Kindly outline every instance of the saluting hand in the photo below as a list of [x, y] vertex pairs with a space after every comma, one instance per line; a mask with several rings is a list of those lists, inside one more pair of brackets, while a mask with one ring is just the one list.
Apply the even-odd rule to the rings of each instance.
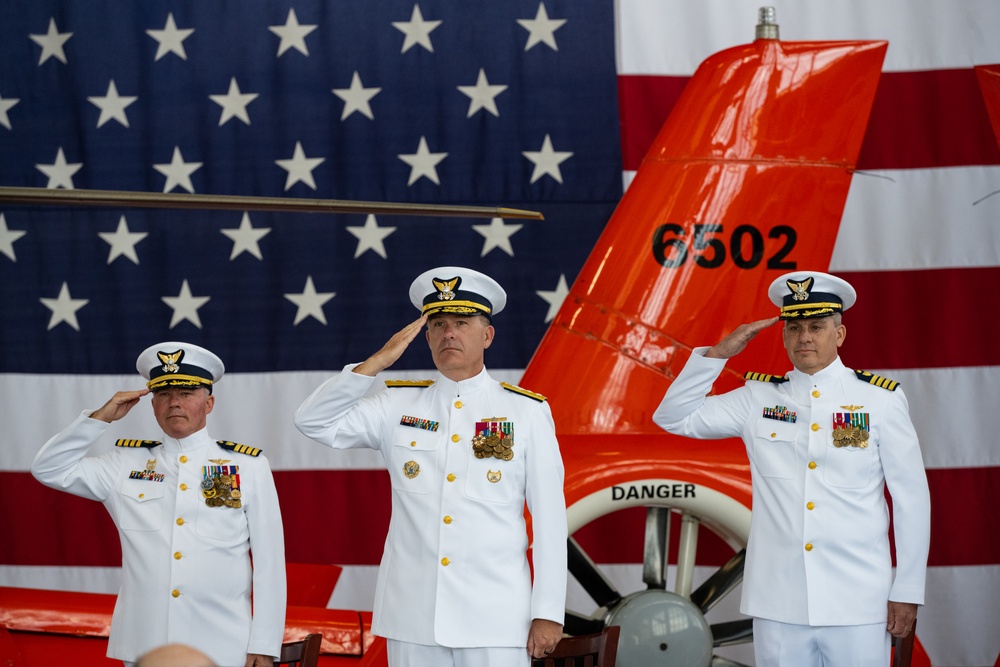
[[91, 414], [91, 418], [111, 423], [124, 417], [139, 401], [141, 397], [151, 393], [147, 387], [140, 390], [117, 392], [106, 404]]
[[403, 353], [421, 330], [427, 320], [427, 316], [423, 315], [393, 335], [385, 345], [377, 352], [353, 369], [353, 372], [364, 375], [373, 376], [392, 365]]
[[741, 325], [722, 340], [706, 352], [705, 357], [710, 358], [731, 358], [744, 350], [749, 342], [763, 330], [778, 322], [779, 316]]

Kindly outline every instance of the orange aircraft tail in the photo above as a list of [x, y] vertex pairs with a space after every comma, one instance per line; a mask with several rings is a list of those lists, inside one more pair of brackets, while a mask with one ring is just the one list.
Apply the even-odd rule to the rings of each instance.
[[[671, 379], [682, 366], [693, 346], [713, 344], [739, 324], [772, 315], [761, 297], [774, 277], [796, 269], [827, 270], [888, 43], [884, 42], [788, 42], [762, 39], [715, 54], [699, 66], [657, 137], [528, 366], [521, 382], [550, 398], [560, 434], [611, 433], [660, 433], [650, 418]], [[756, 344], [739, 359], [752, 370], [772, 373], [788, 366], [779, 345]]]

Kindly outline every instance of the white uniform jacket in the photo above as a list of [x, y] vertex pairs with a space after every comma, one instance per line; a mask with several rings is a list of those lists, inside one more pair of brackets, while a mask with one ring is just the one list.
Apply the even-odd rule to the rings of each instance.
[[[753, 507], [740, 611], [748, 615], [799, 625], [855, 625], [886, 622], [888, 600], [923, 604], [929, 542], [929, 492], [917, 438], [902, 389], [890, 391], [861, 380], [837, 358], [830, 366], [812, 375], [790, 370], [787, 382], [749, 381], [745, 386], [718, 396], [706, 397], [726, 360], [704, 358], [705, 348], [697, 348], [667, 392], [653, 417], [657, 425], [672, 433], [698, 438], [742, 437], [746, 445], [752, 477]], [[834, 446], [835, 416], [853, 412], [869, 429], [868, 447]], [[883, 490], [887, 485], [892, 498], [897, 571], [893, 582], [888, 534], [889, 514]]]
[[[524, 647], [532, 618], [564, 622], [567, 567], [567, 531], [562, 464], [549, 404], [506, 389], [484, 370], [477, 376], [457, 383], [439, 374], [430, 386], [389, 387], [363, 399], [375, 379], [351, 372], [352, 364], [317, 389], [297, 410], [294, 423], [305, 435], [333, 448], [369, 447], [380, 450], [389, 471], [392, 491], [392, 514], [376, 586], [372, 632], [383, 637], [411, 643], [457, 647]], [[512, 459], [474, 457], [472, 440], [482, 422], [508, 422], [513, 440]], [[525, 502], [532, 514], [534, 586], [526, 555]]]
[[[286, 590], [282, 523], [272, 474], [266, 457], [236, 453], [219, 446], [204, 429], [181, 440], [163, 436], [160, 446], [117, 447], [102, 456], [86, 457], [86, 452], [105, 432], [109, 424], [88, 417], [88, 410], [41, 448], [30, 471], [44, 485], [104, 503], [118, 529], [122, 548], [122, 582], [112, 619], [108, 656], [131, 662], [147, 651], [163, 644], [179, 642], [196, 647], [223, 667], [244, 665], [248, 653], [278, 656], [283, 637]], [[203, 466], [216, 466], [226, 460], [225, 466], [237, 466], [241, 507], [208, 506], [202, 494]], [[251, 614], [251, 585], [255, 612]]]

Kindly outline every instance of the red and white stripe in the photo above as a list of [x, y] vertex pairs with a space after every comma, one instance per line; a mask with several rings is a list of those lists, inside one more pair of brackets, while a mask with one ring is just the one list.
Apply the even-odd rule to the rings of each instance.
[[[832, 0], [819, 3], [775, 3], [782, 40], [888, 39], [890, 49], [829, 269], [851, 281], [863, 297], [851, 312], [846, 362], [902, 381], [921, 440], [934, 503], [927, 605], [921, 610], [920, 638], [934, 665], [991, 666], [997, 658], [996, 628], [1000, 628], [1000, 524], [993, 515], [990, 491], [1000, 486], [1000, 409], [1000, 348], [994, 339], [1000, 320], [996, 305], [1000, 279], [1000, 193], [1000, 148], [987, 116], [973, 66], [1000, 63], [1000, 4], [993, 0], [931, 1], [927, 0]], [[210, 423], [212, 435], [264, 448], [275, 470], [288, 534], [314, 534], [309, 546], [288, 540], [288, 559], [347, 565], [330, 605], [368, 610], [390, 506], [388, 480], [376, 452], [334, 452], [305, 439], [290, 425], [294, 408], [328, 375], [324, 372], [228, 375], [216, 390], [217, 404]], [[141, 386], [137, 376], [68, 377], [0, 374], [0, 396], [37, 396], [37, 402], [0, 401], [0, 421], [8, 447], [0, 448], [0, 487], [5, 501], [0, 528], [0, 585], [115, 592], [120, 558], [115, 531], [99, 505], [42, 489], [26, 472], [39, 446], [85, 407], [96, 408], [117, 390]], [[697, 65], [711, 53], [753, 40], [758, 4], [744, 0], [617, 0], [618, 64], [625, 183], [629, 182], [654, 136]], [[617, 547], [629, 540], [601, 540], [610, 547], [596, 557], [623, 592], [640, 588], [640, 549]], [[151, 412], [142, 405], [124, 426], [114, 423], [105, 446], [119, 437], [144, 437], [157, 431]], [[517, 382], [521, 369], [493, 372], [502, 380]], [[303, 525], [319, 513], [326, 528], [318, 532]], [[575, 591], [573, 607], [587, 609], [582, 592]]]

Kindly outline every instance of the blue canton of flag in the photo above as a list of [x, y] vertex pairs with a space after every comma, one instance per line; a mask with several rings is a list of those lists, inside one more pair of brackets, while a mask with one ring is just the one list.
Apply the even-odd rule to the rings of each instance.
[[[43, 0], [0, 6], [0, 185], [502, 206], [541, 211], [545, 221], [460, 218], [0, 205], [0, 373], [130, 373], [137, 353], [155, 341], [177, 339], [204, 345], [225, 359], [229, 370], [248, 372], [336, 368], [367, 356], [417, 314], [407, 300], [407, 285], [420, 272], [438, 265], [462, 264], [486, 272], [507, 288], [510, 306], [495, 322], [502, 333], [486, 359], [493, 368], [523, 368], [622, 193], [612, 2], [527, 1], [507, 2], [236, 2], [86, 2]], [[433, 366], [424, 346], [415, 346], [395, 367], [417, 369]]]

